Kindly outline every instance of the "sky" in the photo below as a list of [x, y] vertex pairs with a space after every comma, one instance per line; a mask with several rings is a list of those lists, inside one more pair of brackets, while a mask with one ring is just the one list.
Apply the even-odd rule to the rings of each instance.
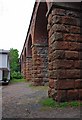
[[[35, 1], [36, 0], [0, 0], [0, 49], [10, 50], [9, 49], [11, 48], [18, 49], [19, 53], [20, 56], [23, 47], [26, 36], [28, 29], [31, 17], [32, 14]], [[49, 0], [47, 1], [51, 1], [53, 0]], [[63, 0], [65, 1], [67, 0]]]
[[18, 49], [19, 53], [20, 56], [23, 47], [26, 36], [28, 29], [31, 17], [32, 14], [35, 1], [36, 0], [0, 0], [0, 49], [10, 50], [9, 49], [11, 48]]

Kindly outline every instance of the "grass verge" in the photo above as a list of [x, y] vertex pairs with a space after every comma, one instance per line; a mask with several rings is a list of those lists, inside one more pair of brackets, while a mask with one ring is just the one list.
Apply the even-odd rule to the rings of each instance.
[[82, 106], [82, 102], [81, 104], [80, 101], [76, 101], [68, 102], [64, 102], [60, 103], [55, 101], [51, 98], [47, 98], [45, 99], [40, 101], [41, 104], [45, 107], [58, 108], [72, 107], [77, 107]]

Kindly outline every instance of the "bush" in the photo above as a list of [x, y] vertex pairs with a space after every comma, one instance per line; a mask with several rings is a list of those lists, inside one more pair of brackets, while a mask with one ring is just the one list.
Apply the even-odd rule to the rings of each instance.
[[15, 71], [11, 73], [11, 79], [15, 79], [13, 78], [18, 79], [22, 79], [23, 77], [20, 72], [15, 72]]

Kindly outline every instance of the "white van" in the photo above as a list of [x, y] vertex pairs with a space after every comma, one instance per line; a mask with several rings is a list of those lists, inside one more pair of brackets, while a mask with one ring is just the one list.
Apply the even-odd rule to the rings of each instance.
[[9, 57], [9, 51], [7, 50], [2, 50], [4, 49], [0, 50], [0, 81], [3, 85], [4, 83], [8, 84], [10, 80], [10, 70]]

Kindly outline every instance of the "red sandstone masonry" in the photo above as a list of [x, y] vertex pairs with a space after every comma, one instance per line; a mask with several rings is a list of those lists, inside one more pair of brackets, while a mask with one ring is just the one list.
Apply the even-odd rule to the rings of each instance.
[[64, 40], [67, 41], [81, 41], [80, 38], [80, 34], [64, 34]]
[[59, 102], [61, 101], [64, 102], [62, 101], [67, 101], [67, 91], [65, 90], [58, 90], [56, 96], [53, 96], [53, 100], [54, 99]]
[[25, 79], [26, 77], [26, 61], [24, 61], [23, 66], [23, 75]]
[[[50, 14], [48, 26], [49, 26], [48, 32], [49, 30], [49, 80], [50, 78], [49, 85], [50, 89], [49, 90], [49, 96], [54, 98], [54, 99], [58, 101], [62, 101], [80, 99], [79, 96], [79, 89], [82, 89], [82, 86], [80, 85], [81, 81], [81, 75], [80, 70], [81, 66], [81, 56], [80, 58], [81, 52], [80, 53], [81, 47], [81, 45], [80, 40], [81, 42], [80, 31], [80, 18], [79, 20], [80, 15], [79, 12], [63, 9], [58, 8], [54, 8]], [[49, 25], [50, 23], [51, 27]]]
[[79, 100], [79, 90], [77, 89], [73, 89], [75, 90], [68, 90], [67, 93], [67, 99], [72, 100]]
[[[61, 90], [65, 90], [68, 89], [66, 90], [73, 89], [75, 88], [74, 84], [75, 84], [74, 80], [67, 79], [69, 80], [61, 80], [57, 82], [57, 89]], [[63, 84], [62, 85], [62, 83], [63, 83]]]
[[79, 42], [75, 43], [77, 42], [73, 42], [59, 41], [54, 41], [54, 43], [50, 45], [49, 49], [49, 53], [51, 53], [56, 50], [63, 50], [76, 51], [82, 50], [82, 48], [80, 47], [82, 43], [77, 43]]
[[38, 45], [33, 46], [32, 49], [33, 53], [32, 51], [33, 55], [33, 84], [36, 85], [45, 85], [48, 81], [48, 72], [47, 74], [48, 70], [48, 66], [47, 63], [48, 65], [47, 61], [48, 63], [47, 53], [48, 49], [47, 51], [47, 47], [44, 46], [45, 44], [42, 46], [40, 43], [38, 47]]
[[77, 79], [76, 81], [75, 79], [75, 89], [81, 89], [82, 87], [82, 80], [81, 79]]
[[27, 81], [32, 81], [32, 57], [28, 57], [26, 61], [26, 77]]
[[[82, 54], [82, 45], [81, 40], [82, 42], [82, 37], [80, 34], [80, 11], [78, 11], [79, 6], [78, 3], [72, 3], [71, 7], [69, 3], [55, 3], [55, 5], [54, 2], [51, 3], [53, 6], [51, 10], [51, 4], [50, 6], [48, 1], [47, 5], [48, 3], [48, 11], [47, 8], [46, 3], [43, 3], [37, 2], [34, 9], [32, 18], [31, 22], [24, 46], [22, 53], [22, 55], [25, 55], [25, 46], [27, 49], [26, 53], [29, 53], [28, 48], [32, 49], [32, 70], [31, 67], [31, 61], [26, 61], [26, 65], [22, 65], [22, 71], [27, 80], [32, 80], [35, 86], [36, 85], [45, 85], [45, 83], [49, 81], [49, 86], [48, 95], [54, 99], [60, 102], [61, 101], [66, 101], [73, 100], [82, 99]], [[30, 45], [29, 47], [28, 43], [30, 34], [31, 35], [32, 41], [32, 46]], [[25, 56], [28, 57], [28, 54]], [[47, 33], [48, 31], [48, 35], [47, 37]], [[49, 44], [48, 45], [48, 46], [45, 45]], [[47, 22], [48, 19], [48, 24]], [[24, 64], [24, 59], [23, 62]]]
[[79, 99], [82, 100], [82, 89], [79, 89]]

